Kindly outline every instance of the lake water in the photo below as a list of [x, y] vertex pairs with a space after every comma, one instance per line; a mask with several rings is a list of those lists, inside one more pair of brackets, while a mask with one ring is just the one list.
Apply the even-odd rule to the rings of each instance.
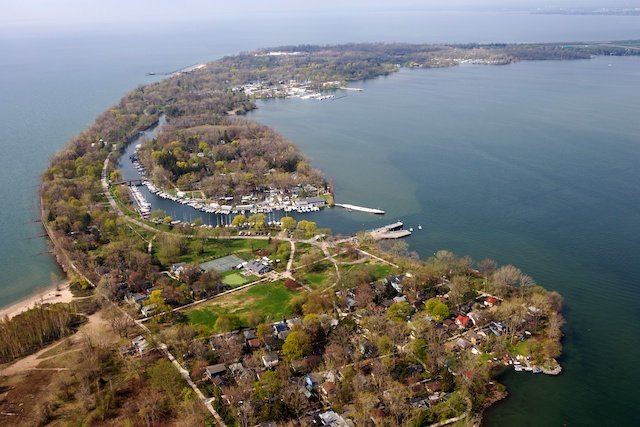
[[[558, 378], [512, 372], [503, 376], [512, 396], [488, 412], [488, 425], [634, 425], [640, 405], [635, 390], [640, 378], [640, 345], [638, 297], [640, 270], [640, 124], [636, 117], [640, 108], [640, 58], [598, 58], [573, 62], [531, 62], [499, 67], [473, 65], [448, 69], [405, 71], [387, 77], [353, 85], [365, 89], [334, 101], [280, 100], [262, 102], [248, 117], [274, 127], [301, 146], [315, 164], [335, 180], [337, 201], [386, 209], [385, 222], [401, 219], [408, 226], [424, 226], [406, 241], [425, 258], [440, 248], [479, 259], [487, 257], [519, 266], [540, 283], [563, 294], [566, 302], [565, 350], [561, 362], [566, 371]], [[381, 222], [379, 217], [344, 212], [326, 213], [320, 223], [342, 233]]]
[[[385, 219], [336, 210], [323, 212], [313, 217], [338, 232], [348, 232], [395, 218], [424, 228], [408, 242], [425, 257], [438, 248], [515, 263], [548, 287], [563, 292], [567, 301], [566, 373], [557, 379], [510, 374], [505, 379], [514, 395], [489, 413], [489, 425], [619, 425], [637, 422], [635, 384], [640, 380], [637, 367], [640, 313], [634, 303], [638, 273], [638, 145], [638, 60], [628, 58], [610, 58], [588, 61], [515, 64], [507, 67], [473, 67], [400, 73], [387, 78], [357, 84], [367, 90], [333, 102], [277, 101], [264, 104], [251, 117], [274, 126], [295, 141], [335, 182], [340, 200], [386, 209]], [[409, 11], [352, 14], [290, 15], [276, 11], [266, 16], [215, 17], [187, 25], [162, 26], [21, 30], [0, 28], [0, 148], [0, 197], [2, 209], [0, 216], [0, 305], [8, 304], [51, 282], [51, 274], [62, 276], [47, 250], [37, 218], [37, 184], [50, 156], [128, 90], [155, 79], [144, 75], [150, 71], [167, 71], [249, 49], [287, 44], [381, 41], [436, 42], [508, 42], [628, 39], [639, 38], [639, 17], [552, 16], [505, 13], [470, 13]]]

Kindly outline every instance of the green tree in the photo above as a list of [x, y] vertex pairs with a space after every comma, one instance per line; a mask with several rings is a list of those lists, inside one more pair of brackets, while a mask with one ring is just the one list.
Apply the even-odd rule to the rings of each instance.
[[257, 229], [264, 229], [266, 226], [266, 217], [265, 215], [261, 213], [256, 213], [258, 214], [251, 215], [248, 219], [249, 224], [253, 227]]
[[254, 394], [258, 399], [263, 400], [272, 397], [276, 396], [282, 386], [282, 382], [279, 376], [276, 372], [272, 371], [266, 371], [260, 375], [260, 379], [254, 383]]
[[283, 354], [287, 360], [292, 360], [299, 359], [311, 353], [312, 349], [312, 344], [310, 336], [306, 332], [299, 330], [294, 330], [286, 338], [282, 348]]
[[294, 230], [296, 226], [296, 222], [294, 218], [287, 216], [281, 219], [281, 229], [284, 230]]
[[297, 227], [297, 231], [302, 235], [306, 237], [310, 237], [314, 235], [317, 229], [317, 226], [315, 222], [304, 220], [302, 220], [298, 222]]
[[408, 302], [404, 301], [400, 302], [394, 302], [388, 309], [386, 313], [386, 317], [390, 320], [398, 322], [405, 322], [409, 317], [411, 313], [411, 307]]
[[155, 388], [164, 391], [165, 396], [169, 396], [172, 400], [176, 400], [180, 393], [184, 385], [182, 378], [180, 374], [170, 361], [164, 358], [161, 358], [152, 366], [147, 371], [150, 384]]
[[232, 222], [232, 226], [237, 227], [238, 227], [246, 223], [247, 219], [245, 216], [245, 215], [240, 214], [242, 215], [237, 215], [233, 218]]
[[243, 325], [240, 319], [237, 315], [229, 314], [221, 314], [216, 320], [214, 327], [217, 332], [227, 332], [238, 329]]
[[149, 304], [156, 304], [156, 311], [160, 313], [160, 312], [164, 312], [169, 311], [170, 308], [166, 302], [161, 289], [157, 289], [152, 291], [149, 297]]
[[450, 312], [448, 306], [437, 298], [432, 298], [427, 300], [425, 304], [425, 310], [435, 321], [441, 322], [450, 316]]

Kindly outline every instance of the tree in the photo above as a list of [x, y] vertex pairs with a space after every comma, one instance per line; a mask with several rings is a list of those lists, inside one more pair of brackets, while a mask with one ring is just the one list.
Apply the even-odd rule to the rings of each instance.
[[386, 313], [387, 319], [397, 322], [405, 322], [409, 317], [411, 313], [411, 307], [408, 302], [404, 301], [399, 302], [394, 302], [388, 309]]
[[155, 388], [164, 391], [165, 395], [174, 400], [176, 399], [176, 394], [183, 388], [184, 384], [183, 380], [180, 374], [176, 369], [171, 362], [164, 358], [160, 359], [151, 367], [147, 371], [151, 385]]
[[218, 332], [227, 332], [241, 328], [242, 323], [240, 319], [237, 315], [231, 314], [221, 314], [216, 320], [214, 325], [214, 329]]
[[310, 336], [305, 332], [301, 330], [294, 330], [286, 338], [282, 348], [283, 354], [288, 361], [299, 359], [311, 353], [312, 349], [312, 342]]
[[254, 394], [258, 399], [262, 400], [273, 397], [277, 395], [282, 386], [282, 382], [277, 372], [271, 371], [266, 371], [260, 375], [260, 379], [254, 384]]
[[257, 326], [256, 331], [256, 336], [262, 340], [263, 341], [268, 337], [272, 335], [273, 334], [273, 330], [271, 326], [267, 324], [263, 323], [262, 323]]
[[242, 215], [237, 215], [233, 218], [232, 223], [231, 225], [235, 227], [239, 227], [246, 223], [247, 220], [245, 216], [245, 215], [240, 214]]
[[368, 306], [373, 303], [375, 295], [369, 283], [360, 283], [355, 290], [355, 298], [356, 304], [358, 308], [364, 308]]
[[317, 227], [316, 223], [311, 221], [304, 220], [300, 220], [297, 225], [297, 231], [303, 236], [307, 237], [311, 237], [315, 234]]
[[281, 218], [281, 229], [284, 230], [288, 230], [290, 231], [295, 229], [296, 227], [296, 222], [294, 218], [288, 216]]
[[448, 306], [437, 298], [432, 298], [427, 300], [425, 304], [425, 310], [435, 321], [441, 322], [450, 316], [450, 312]]
[[248, 219], [249, 224], [254, 228], [260, 230], [265, 228], [266, 226], [266, 217], [265, 215], [261, 213], [256, 213], [258, 214], [251, 215]]
[[496, 294], [501, 295], [505, 295], [509, 292], [511, 288], [515, 287], [519, 282], [522, 272], [517, 268], [512, 265], [507, 265], [500, 268], [494, 272], [492, 276], [493, 288]]
[[470, 292], [472, 288], [468, 277], [464, 276], [457, 275], [452, 278], [449, 284], [449, 300], [453, 305], [458, 306], [464, 302], [464, 298], [466, 294]]
[[158, 313], [167, 312], [171, 309], [166, 302], [162, 290], [158, 289], [152, 291], [149, 297], [149, 304], [156, 304], [156, 310]]

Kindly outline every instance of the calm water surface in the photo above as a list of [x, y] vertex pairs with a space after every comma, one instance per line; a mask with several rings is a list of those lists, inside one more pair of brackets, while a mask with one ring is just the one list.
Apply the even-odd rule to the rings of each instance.
[[[560, 291], [565, 296], [567, 321], [562, 376], [555, 378], [512, 372], [504, 376], [512, 397], [488, 412], [487, 425], [635, 425], [640, 408], [636, 387], [640, 377], [640, 341], [637, 296], [640, 271], [640, 124], [636, 118], [640, 105], [640, 58], [598, 58], [586, 61], [522, 63], [503, 67], [469, 66], [438, 70], [403, 71], [390, 77], [356, 84], [366, 90], [334, 101], [283, 100], [265, 101], [249, 117], [274, 127], [300, 145], [318, 167], [335, 179], [338, 201], [385, 208], [387, 223], [399, 218], [412, 227], [423, 225], [407, 242], [424, 257], [443, 247], [478, 259], [489, 256], [503, 263], [514, 263], [549, 288]], [[378, 217], [342, 212], [318, 220], [339, 233], [381, 222]]]

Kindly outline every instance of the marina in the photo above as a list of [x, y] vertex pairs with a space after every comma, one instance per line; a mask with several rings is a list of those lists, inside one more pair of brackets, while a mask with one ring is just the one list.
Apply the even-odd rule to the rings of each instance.
[[[126, 185], [137, 212], [142, 218], [158, 222], [165, 221], [165, 216], [169, 216], [173, 225], [183, 222], [192, 223], [199, 218], [208, 227], [230, 227], [235, 216], [262, 214], [266, 216], [266, 223], [273, 226], [278, 226], [282, 217], [291, 215], [317, 213], [324, 209], [327, 205], [325, 198], [321, 195], [309, 197], [305, 197], [280, 190], [270, 190], [264, 193], [244, 195], [233, 204], [235, 198], [230, 196], [213, 200], [205, 199], [203, 193], [196, 191], [182, 191], [178, 189], [170, 190], [160, 189], [149, 180], [147, 171], [139, 160], [138, 153], [144, 141], [156, 137], [158, 130], [166, 122], [163, 116], [158, 125], [141, 133], [136, 140], [131, 143], [120, 157], [117, 163], [123, 177], [110, 185]], [[378, 214], [383, 214], [385, 211], [346, 204], [340, 204], [348, 210]], [[165, 215], [160, 215], [161, 210]], [[151, 213], [158, 211], [156, 215]]]

